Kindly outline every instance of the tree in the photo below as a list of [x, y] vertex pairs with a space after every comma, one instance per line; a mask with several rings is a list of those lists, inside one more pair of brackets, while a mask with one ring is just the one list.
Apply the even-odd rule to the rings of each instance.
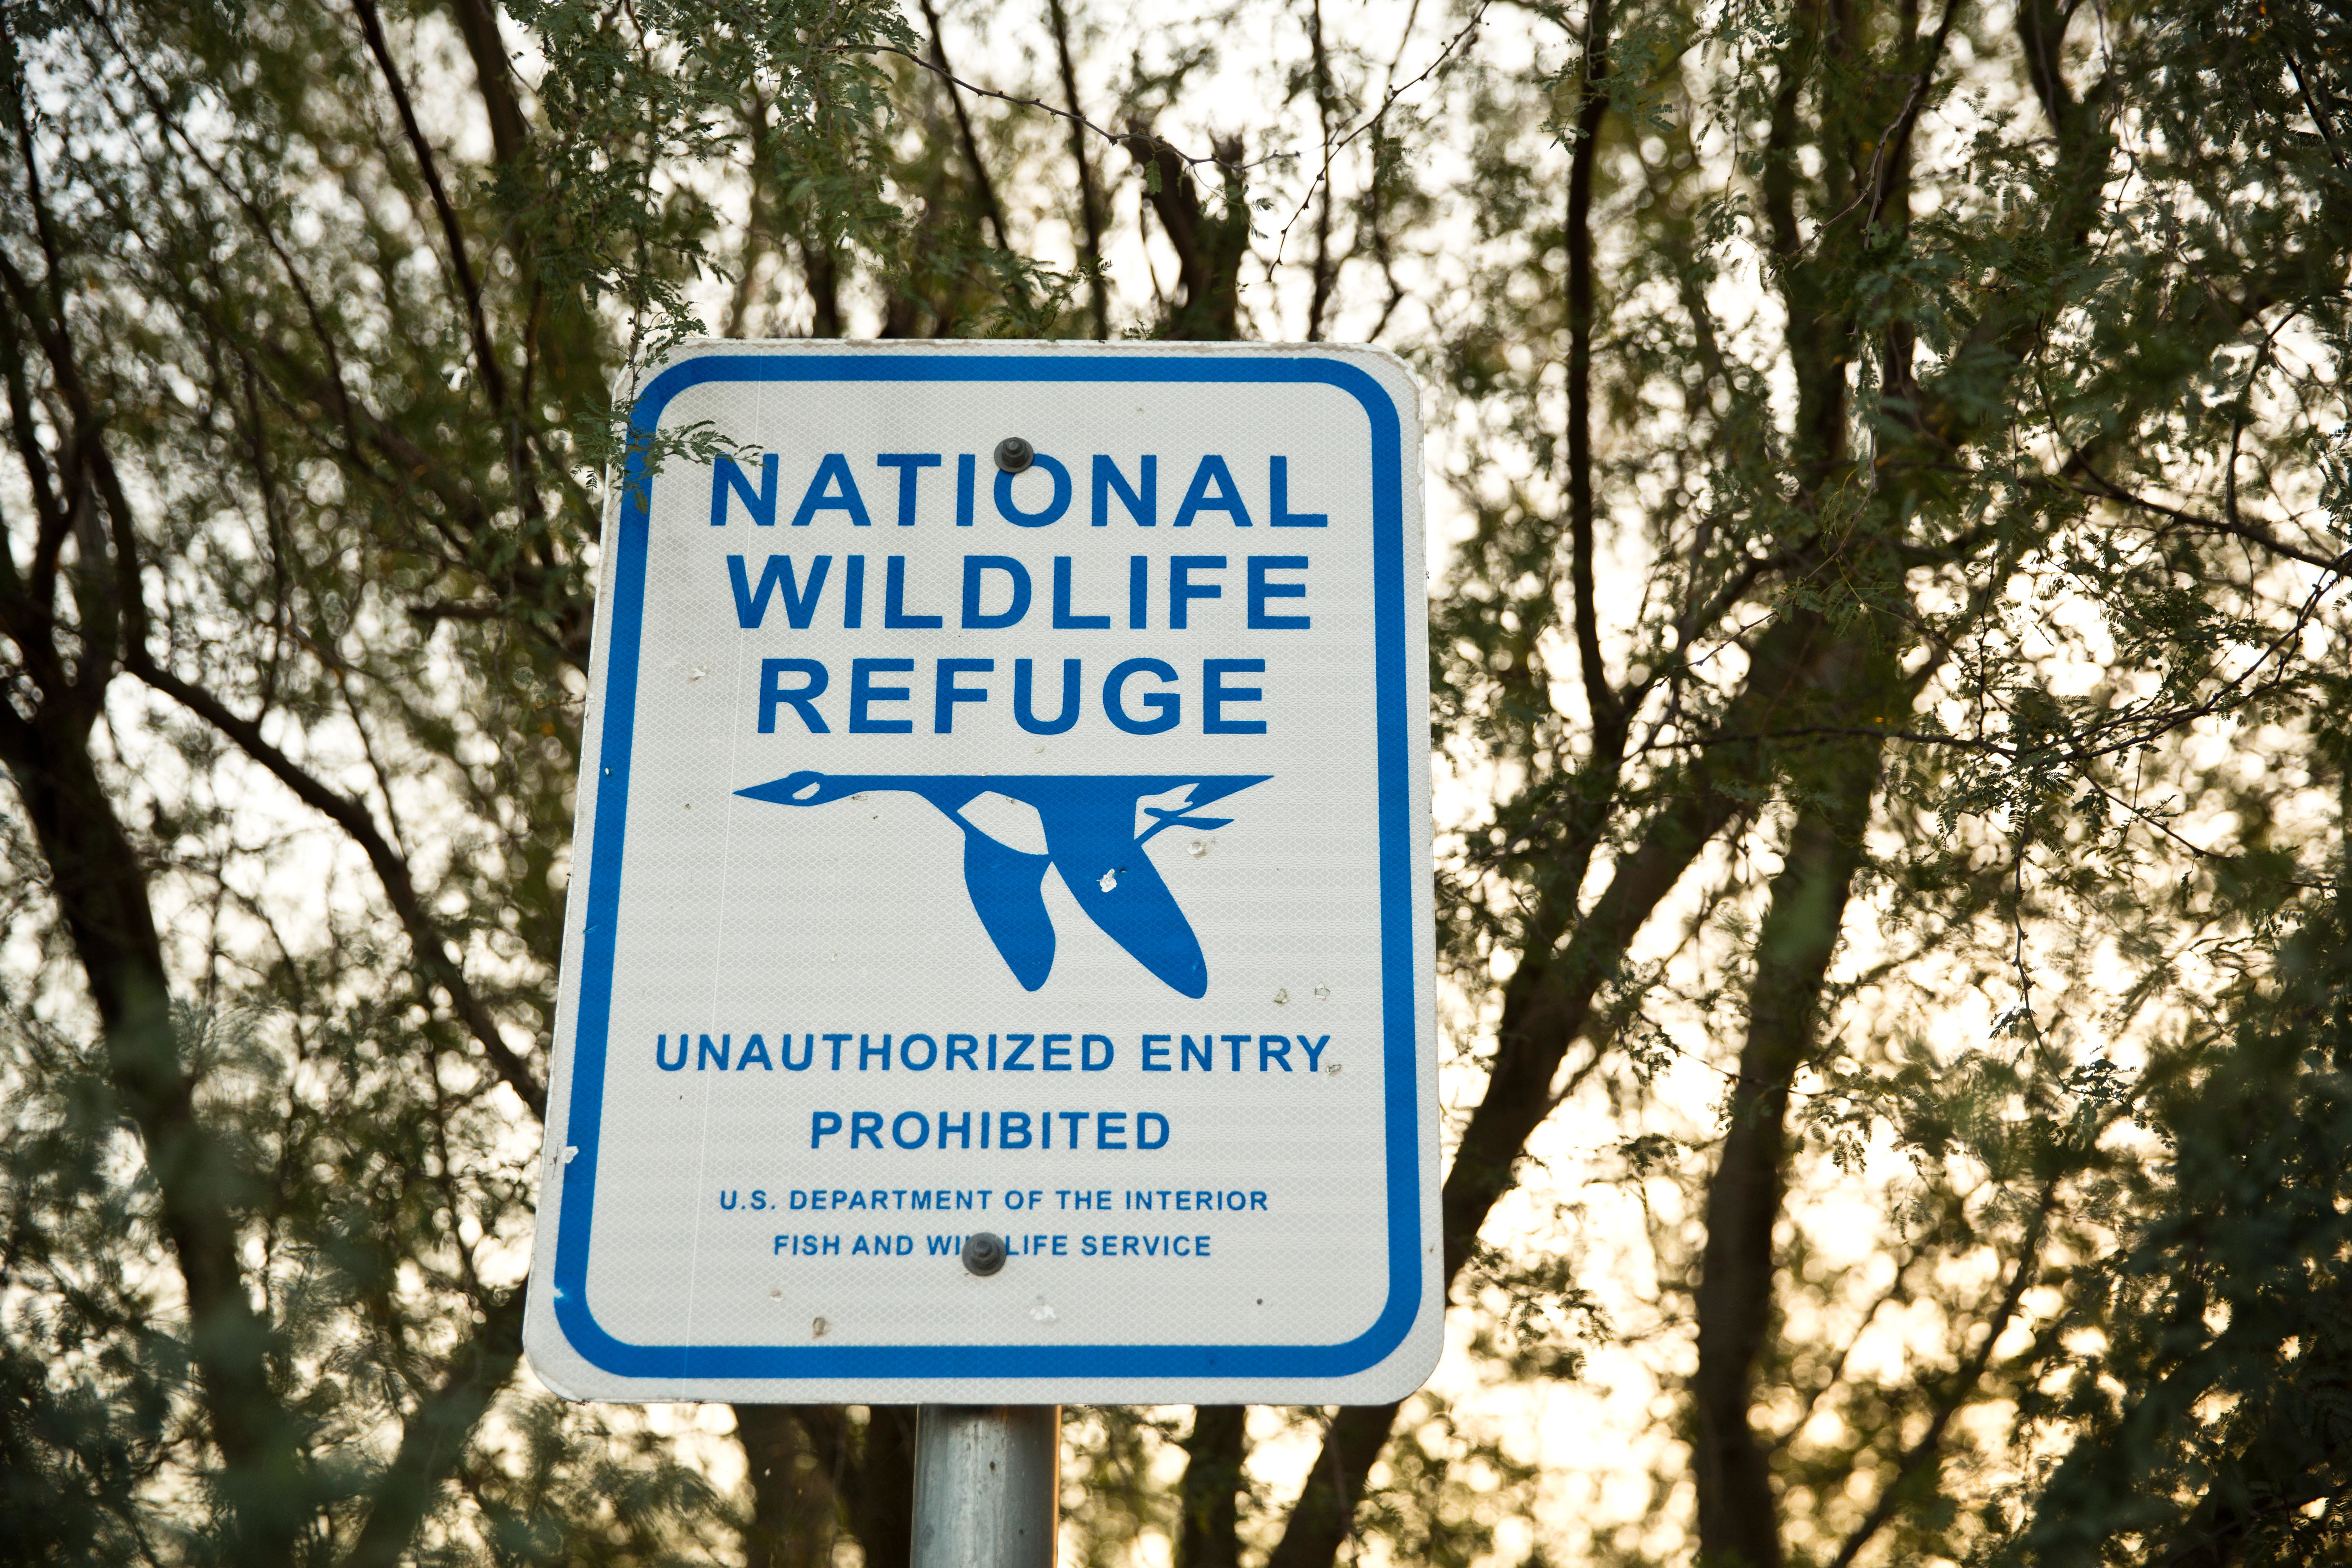
[[[0, 1253], [0, 1541], [24, 1561], [701, 1560], [898, 1563], [907, 1550], [909, 1436], [903, 1411], [743, 1406], [712, 1426], [561, 1406], [519, 1370], [518, 1331], [604, 464], [635, 366], [682, 332], [1374, 337], [1412, 356], [1436, 399], [1437, 475], [1460, 526], [1432, 608], [1450, 830], [1441, 912], [1459, 1114], [1445, 1184], [1446, 1268], [1471, 1348], [1447, 1386], [1400, 1409], [1076, 1413], [1072, 1550], [1108, 1563], [1160, 1534], [1186, 1568], [1327, 1568], [1346, 1552], [1468, 1563], [1548, 1482], [1469, 1387], [1572, 1384], [1600, 1350], [1649, 1365], [1678, 1413], [1654, 1468], [1664, 1535], [1538, 1539], [1542, 1554], [1703, 1561], [2285, 1561], [2331, 1550], [2347, 1472], [2336, 1387], [2344, 773], [2347, 24], [2315, 5], [2174, 0], [2150, 9], [1637, 0], [1367, 15], [1276, 0], [1134, 31], [1063, 0], [1000, 23], [1034, 58], [929, 2], [598, 6], [568, 0], [128, 8], [62, 0], [6, 10], [0, 305], [8, 380], [0, 753], [10, 775]], [[1541, 1205], [1565, 1188], [1655, 1289], [1625, 1289]], [[1565, 1117], [1619, 1132], [1599, 1155], [1562, 1145]], [[1201, 113], [1246, 79], [1253, 123]]]

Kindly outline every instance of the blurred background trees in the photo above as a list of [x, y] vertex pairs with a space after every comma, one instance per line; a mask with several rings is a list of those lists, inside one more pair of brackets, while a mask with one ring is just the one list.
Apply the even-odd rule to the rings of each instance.
[[644, 1411], [562, 1405], [518, 1360], [604, 458], [637, 367], [684, 334], [1370, 339], [1407, 356], [1429, 390], [1454, 1352], [1432, 1388], [1398, 1408], [1071, 1411], [1066, 1554], [1076, 1562], [1324, 1568], [1344, 1562], [2292, 1563], [2343, 1555], [2352, 1465], [2352, 858], [2348, 858], [2347, 268], [2352, 249], [2352, 23], [2315, 0], [1414, 3], [1240, 0], [1193, 11], [879, 2], [18, 0], [0, 10], [0, 1556], [21, 1563], [903, 1563], [910, 1413], [811, 1406]]

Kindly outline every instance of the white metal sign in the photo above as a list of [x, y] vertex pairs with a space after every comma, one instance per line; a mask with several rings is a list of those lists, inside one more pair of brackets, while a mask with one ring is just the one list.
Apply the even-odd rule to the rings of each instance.
[[[1423, 549], [1415, 386], [1395, 359], [1362, 348], [705, 342], [678, 352], [638, 396], [635, 460], [605, 539], [527, 1345], [544, 1379], [577, 1398], [959, 1403], [1380, 1402], [1419, 1385], [1441, 1342]], [[696, 431], [734, 456], [698, 461]]]

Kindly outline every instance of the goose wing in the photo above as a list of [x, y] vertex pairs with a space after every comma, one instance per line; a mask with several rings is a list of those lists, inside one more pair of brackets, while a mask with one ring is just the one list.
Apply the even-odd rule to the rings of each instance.
[[1026, 991], [1037, 991], [1049, 976], [1055, 958], [1056, 937], [1041, 891], [1044, 874], [1052, 862], [1049, 855], [1024, 853], [1005, 845], [984, 832], [965, 825], [964, 871], [966, 887], [973, 908], [1001, 956]]
[[1206, 960], [1194, 931], [1133, 832], [1135, 792], [1131, 789], [1089, 790], [1075, 787], [1038, 803], [1051, 858], [1076, 901], [1094, 922], [1155, 976], [1186, 997], [1199, 998], [1207, 989]]

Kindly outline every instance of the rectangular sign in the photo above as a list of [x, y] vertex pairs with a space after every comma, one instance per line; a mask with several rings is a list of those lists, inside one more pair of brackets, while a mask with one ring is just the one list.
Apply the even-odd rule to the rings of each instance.
[[1425, 584], [1416, 387], [1396, 359], [1360, 347], [698, 342], [673, 354], [635, 404], [635, 451], [604, 540], [527, 1344], [544, 1381], [573, 1398], [887, 1403], [1380, 1403], [1417, 1387], [1441, 1348]]

